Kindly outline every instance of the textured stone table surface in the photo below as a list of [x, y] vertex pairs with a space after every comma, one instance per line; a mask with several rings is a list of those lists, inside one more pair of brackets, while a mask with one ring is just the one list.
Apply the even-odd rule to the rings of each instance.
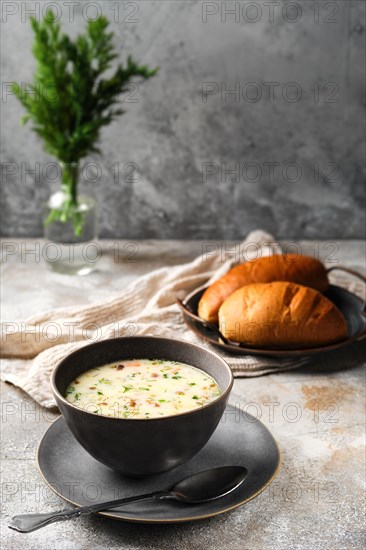
[[[122, 523], [95, 516], [62, 524], [56, 524], [28, 535], [19, 534], [6, 528], [7, 518], [16, 513], [50, 511], [64, 506], [64, 502], [45, 487], [37, 469], [35, 458], [38, 441], [57, 415], [41, 410], [28, 396], [10, 385], [2, 384], [1, 456], [2, 460], [2, 548], [20, 550], [123, 548], [150, 549], [275, 549], [329, 549], [362, 548], [364, 541], [364, 511], [365, 453], [364, 449], [365, 417], [364, 371], [366, 342], [362, 341], [347, 349], [313, 359], [306, 368], [253, 379], [235, 379], [231, 401], [259, 416], [275, 437], [282, 451], [282, 464], [276, 480], [260, 496], [226, 515], [196, 523], [164, 526]], [[4, 255], [2, 269], [3, 319], [22, 319], [40, 310], [60, 306], [90, 303], [120, 290], [134, 278], [162, 265], [171, 265], [187, 261], [200, 253], [204, 244], [200, 242], [166, 241], [135, 242], [134, 262], [128, 261], [126, 242], [102, 242], [103, 253], [94, 273], [83, 277], [64, 276], [49, 272], [34, 246], [36, 242], [15, 240], [2, 242], [8, 254]], [[319, 254], [322, 259], [331, 259], [365, 272], [365, 248], [361, 241], [338, 241], [334, 243], [301, 243], [302, 251]]]

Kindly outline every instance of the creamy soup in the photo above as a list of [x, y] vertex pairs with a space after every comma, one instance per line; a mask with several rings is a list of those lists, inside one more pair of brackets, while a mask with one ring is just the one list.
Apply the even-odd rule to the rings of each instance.
[[68, 386], [65, 399], [74, 405], [85, 410], [105, 416], [145, 419], [174, 415], [199, 408], [211, 402], [220, 395], [220, 388], [214, 379], [202, 370], [180, 362], [161, 360], [125, 360], [91, 369], [83, 373]]

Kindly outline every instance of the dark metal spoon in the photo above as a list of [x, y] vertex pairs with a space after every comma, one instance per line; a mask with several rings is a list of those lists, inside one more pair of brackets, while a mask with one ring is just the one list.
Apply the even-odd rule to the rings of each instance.
[[238, 487], [244, 480], [247, 475], [246, 468], [239, 466], [225, 466], [202, 471], [186, 478], [175, 484], [173, 488], [121, 499], [100, 503], [73, 509], [66, 509], [61, 511], [42, 514], [25, 514], [14, 516], [11, 521], [8, 527], [23, 533], [31, 532], [55, 522], [64, 521], [81, 516], [125, 505], [126, 504], [150, 499], [154, 498], [159, 499], [174, 499], [187, 504], [195, 504], [210, 501], [221, 497], [229, 493]]

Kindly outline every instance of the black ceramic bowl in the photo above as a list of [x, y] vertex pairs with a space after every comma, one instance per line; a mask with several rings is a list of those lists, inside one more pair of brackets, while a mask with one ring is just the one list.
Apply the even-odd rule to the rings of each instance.
[[[225, 408], [233, 382], [232, 372], [226, 362], [215, 353], [194, 344], [174, 339], [142, 336], [111, 339], [88, 345], [67, 356], [54, 370], [51, 379], [52, 389], [57, 403], [71, 431], [80, 444], [97, 460], [125, 475], [135, 477], [153, 474], [169, 470], [189, 460], [206, 444], [216, 428]], [[121, 360], [134, 358], [175, 360], [194, 366], [206, 372], [214, 378], [220, 387], [221, 395], [217, 399], [201, 408], [177, 415], [148, 419], [125, 419], [103, 416], [80, 409], [68, 402], [64, 397], [68, 385], [83, 372], [95, 367]]]

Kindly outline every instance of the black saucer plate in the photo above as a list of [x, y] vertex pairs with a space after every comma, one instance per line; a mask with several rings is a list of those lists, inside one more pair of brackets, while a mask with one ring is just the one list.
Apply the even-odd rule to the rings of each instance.
[[134, 479], [124, 477], [93, 459], [79, 444], [69, 430], [63, 417], [56, 420], [49, 428], [41, 440], [38, 450], [38, 465], [43, 479], [52, 490], [65, 500], [77, 507], [172, 487], [177, 481], [199, 471], [214, 467], [228, 465], [242, 465], [248, 469], [248, 475], [242, 485], [230, 494], [213, 501], [196, 505], [188, 505], [172, 500], [154, 500], [142, 502], [100, 513], [103, 516], [120, 520], [145, 523], [160, 523], [187, 522], [212, 517], [230, 511], [258, 495], [272, 482], [276, 475], [280, 464], [280, 453], [277, 445], [271, 434], [264, 425], [237, 407], [228, 406], [214, 434], [204, 448], [188, 462], [168, 472], [144, 478]]
[[366, 336], [366, 324], [365, 305], [359, 297], [345, 289], [335, 285], [330, 285], [328, 290], [324, 295], [335, 304], [342, 313], [347, 323], [348, 335], [347, 339], [334, 344], [313, 348], [291, 349], [286, 350], [265, 348], [261, 349], [243, 345], [239, 346], [223, 343], [219, 335], [209, 328], [195, 318], [198, 314], [198, 304], [200, 299], [207, 287], [201, 287], [193, 291], [185, 298], [183, 316], [185, 322], [189, 328], [204, 340], [221, 349], [227, 352], [242, 355], [263, 355], [277, 357], [289, 357], [296, 356], [305, 357], [338, 349], [362, 339]]

